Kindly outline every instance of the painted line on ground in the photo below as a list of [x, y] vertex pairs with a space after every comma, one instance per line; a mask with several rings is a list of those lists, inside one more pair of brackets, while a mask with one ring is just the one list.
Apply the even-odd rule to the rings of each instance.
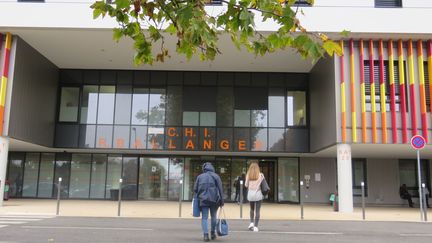
[[432, 237], [432, 234], [430, 233], [406, 233], [404, 234], [399, 234], [400, 236], [411, 237]]
[[22, 224], [27, 223], [29, 222], [14, 221], [0, 221], [0, 224]]
[[8, 226], [9, 225], [0, 225], [0, 229], [1, 228]]
[[153, 231], [153, 229], [141, 228], [123, 228], [103, 227], [83, 227], [63, 226], [21, 226], [21, 228], [34, 229], [73, 229], [92, 230], [116, 230], [135, 231]]
[[38, 215], [0, 215], [0, 218], [35, 218], [42, 219], [55, 218], [55, 216]]
[[0, 220], [3, 221], [39, 221], [43, 219], [26, 218], [12, 218], [4, 217], [0, 217]]
[[[343, 233], [341, 232], [288, 232], [270, 231], [260, 231], [255, 233], [262, 234], [284, 234], [301, 235], [343, 235]], [[229, 232], [236, 233], [250, 233], [253, 231], [231, 231]]]

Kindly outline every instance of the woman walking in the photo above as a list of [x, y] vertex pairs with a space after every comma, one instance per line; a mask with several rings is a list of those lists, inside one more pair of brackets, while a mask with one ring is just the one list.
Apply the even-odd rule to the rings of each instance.
[[222, 185], [221, 179], [215, 172], [214, 168], [210, 162], [203, 163], [203, 173], [198, 176], [195, 182], [194, 188], [194, 192], [198, 200], [202, 216], [201, 224], [205, 242], [209, 242], [208, 223], [208, 216], [210, 210], [211, 220], [211, 238], [212, 240], [216, 239], [216, 213], [219, 206], [222, 207], [224, 203]]
[[260, 216], [260, 210], [262, 201], [264, 197], [261, 188], [261, 183], [265, 180], [264, 176], [260, 171], [259, 165], [257, 160], [252, 160], [249, 168], [247, 172], [245, 185], [248, 189], [247, 199], [249, 200], [250, 204], [250, 224], [248, 229], [255, 232], [259, 231], [258, 227]]

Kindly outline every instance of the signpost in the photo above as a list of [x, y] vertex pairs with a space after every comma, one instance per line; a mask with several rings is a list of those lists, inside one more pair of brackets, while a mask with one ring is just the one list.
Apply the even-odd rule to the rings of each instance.
[[411, 138], [411, 145], [417, 152], [417, 158], [418, 178], [418, 182], [419, 200], [420, 210], [421, 220], [422, 222], [424, 218], [423, 215], [424, 206], [423, 203], [423, 195], [421, 185], [421, 173], [420, 154], [420, 150], [423, 149], [426, 143], [425, 139], [420, 135], [416, 135]]

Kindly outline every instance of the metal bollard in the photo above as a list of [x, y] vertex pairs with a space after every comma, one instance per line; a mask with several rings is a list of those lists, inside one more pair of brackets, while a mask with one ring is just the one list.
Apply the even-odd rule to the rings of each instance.
[[180, 180], [179, 198], [179, 218], [181, 218], [182, 210], [182, 206], [183, 190], [183, 180]]
[[300, 200], [301, 212], [301, 217], [302, 221], [304, 219], [304, 215], [303, 202], [302, 197], [303, 185], [303, 181], [300, 181], [300, 190], [299, 195], [300, 199], [298, 200]]
[[58, 183], [57, 198], [57, 204], [56, 215], [59, 215], [60, 203], [61, 186], [62, 179], [60, 176], [58, 179]]
[[427, 211], [426, 196], [427, 196], [425, 192], [425, 183], [422, 183], [423, 203], [423, 211], [424, 217], [423, 217], [425, 222], [429, 221], [427, 219]]
[[238, 181], [240, 182], [240, 190], [239, 194], [240, 193], [239, 197], [240, 211], [240, 219], [244, 218], [243, 217], [243, 208], [242, 210], [243, 206], [243, 180]]
[[365, 190], [364, 186], [365, 186], [364, 182], [361, 182], [362, 198], [362, 219], [365, 220]]
[[119, 186], [118, 201], [118, 216], [120, 216], [121, 210], [121, 196], [122, 192], [121, 194], [122, 190], [122, 178], [120, 178], [119, 181]]

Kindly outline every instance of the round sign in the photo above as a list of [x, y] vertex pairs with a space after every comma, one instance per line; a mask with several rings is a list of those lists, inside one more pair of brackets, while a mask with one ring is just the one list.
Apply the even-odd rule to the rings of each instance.
[[426, 143], [425, 139], [420, 135], [416, 135], [411, 138], [411, 145], [414, 149], [418, 150], [423, 149]]

